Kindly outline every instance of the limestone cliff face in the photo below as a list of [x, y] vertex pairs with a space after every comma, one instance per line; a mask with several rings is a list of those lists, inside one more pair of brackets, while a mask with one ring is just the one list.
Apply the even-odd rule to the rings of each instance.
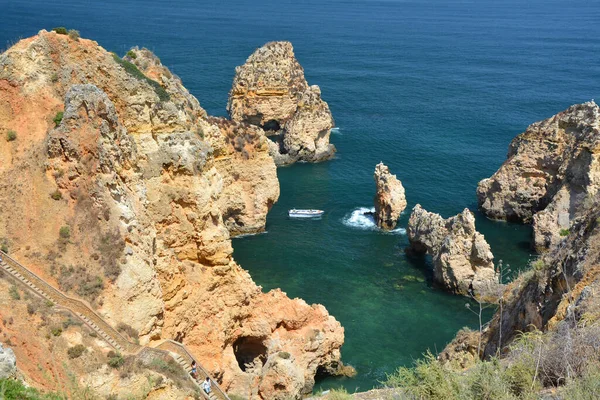
[[376, 184], [376, 193], [374, 201], [375, 205], [375, 222], [380, 229], [391, 230], [395, 228], [398, 218], [407, 205], [404, 188], [400, 180], [390, 173], [389, 168], [380, 162], [375, 168], [374, 177]]
[[330, 132], [334, 124], [328, 105], [321, 98], [321, 91], [317, 85], [309, 86], [304, 76], [304, 71], [295, 57], [291, 43], [287, 42], [271, 42], [258, 49], [249, 57], [244, 65], [237, 67], [227, 108], [232, 120], [256, 125], [268, 131], [282, 134], [278, 146], [270, 145], [271, 153], [278, 165], [284, 165], [298, 161], [319, 162], [333, 157], [336, 148], [329, 142]]
[[86, 299], [111, 323], [125, 322], [138, 331], [142, 345], [167, 337], [183, 342], [227, 391], [262, 398], [293, 398], [311, 390], [317, 368], [333, 370], [340, 365], [340, 348], [343, 342], [343, 328], [323, 307], [288, 298], [281, 290], [264, 293], [233, 260], [230, 234], [262, 231], [267, 212], [279, 194], [274, 162], [267, 154], [269, 146], [262, 130], [244, 124], [205, 117], [206, 113], [175, 77], [147, 50], [133, 49], [128, 57], [136, 66], [113, 55], [91, 41], [43, 31], [33, 38], [22, 40], [0, 56], [0, 133], [15, 130], [17, 139], [0, 147], [0, 199], [0, 237], [7, 240], [11, 253], [45, 279], [73, 295]]
[[570, 228], [576, 211], [597, 192], [600, 181], [600, 169], [598, 159], [600, 139], [600, 116], [599, 107], [592, 101], [587, 103], [571, 106], [566, 110], [548, 119], [533, 124], [511, 142], [506, 161], [492, 177], [481, 181], [478, 186], [477, 194], [481, 210], [492, 218], [534, 223], [534, 244], [537, 251], [545, 251], [561, 241], [561, 230], [564, 236]]
[[3, 347], [2, 343], [0, 343], [0, 379], [5, 379], [13, 377], [16, 373], [17, 369], [16, 368], [16, 358], [13, 350], [7, 347]]
[[583, 323], [584, 320], [597, 321], [600, 316], [599, 312], [600, 300], [597, 294], [600, 288], [600, 200], [597, 195], [576, 212], [572, 221], [569, 235], [564, 237], [560, 243], [542, 256], [533, 266], [530, 272], [522, 275], [519, 279], [509, 285], [504, 293], [505, 305], [502, 314], [496, 313], [484, 335], [485, 355], [494, 355], [499, 347], [504, 348], [521, 332], [526, 332], [533, 329], [546, 330], [551, 329], [564, 319], [570, 318], [574, 324]]
[[211, 144], [213, 151], [215, 168], [223, 178], [223, 190], [218, 202], [225, 224], [232, 235], [254, 233], [264, 231], [267, 213], [279, 197], [280, 192], [275, 163], [269, 154], [269, 141], [266, 137], [263, 130], [255, 126], [219, 118], [209, 118], [203, 125], [203, 133], [205, 140]]
[[465, 295], [473, 294], [477, 296], [484, 295], [494, 288], [498, 283], [498, 277], [494, 270], [493, 255], [488, 244], [480, 233], [476, 231], [474, 215], [467, 209], [457, 215], [445, 220], [438, 214], [428, 212], [419, 205], [415, 205], [407, 227], [407, 232], [412, 251], [419, 253], [427, 253], [432, 256], [434, 267], [434, 280], [441, 286], [454, 293]]

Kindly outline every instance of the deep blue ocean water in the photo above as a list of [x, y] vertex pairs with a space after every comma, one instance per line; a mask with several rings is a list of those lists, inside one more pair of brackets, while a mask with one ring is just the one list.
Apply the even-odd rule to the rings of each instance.
[[[21, 37], [29, 37], [41, 29], [62, 26], [78, 29], [83, 37], [95, 39], [105, 48], [122, 54], [135, 45], [153, 50], [212, 115], [223, 115], [235, 66], [242, 64], [254, 49], [271, 40], [291, 40], [310, 84], [319, 84], [339, 128], [331, 137], [339, 152], [336, 160], [318, 165], [298, 165], [279, 170], [282, 196], [269, 215], [266, 234], [234, 240], [235, 257], [266, 290], [280, 286], [290, 296], [324, 304], [346, 329], [346, 343], [342, 350], [344, 360], [359, 371], [354, 379], [329, 379], [318, 383], [323, 388], [343, 385], [351, 391], [370, 389], [399, 365], [408, 365], [426, 349], [441, 350], [461, 326], [476, 326], [476, 317], [464, 308], [466, 299], [443, 293], [428, 284], [427, 261], [407, 258], [403, 251], [408, 242], [401, 229], [392, 235], [377, 232], [354, 211], [362, 207], [371, 207], [374, 193], [373, 170], [377, 162], [384, 161], [405, 185], [409, 207], [400, 220], [404, 228], [412, 207], [417, 203], [448, 218], [466, 207], [476, 210], [476, 182], [491, 175], [504, 160], [509, 141], [533, 122], [550, 116], [573, 104], [600, 97], [600, 1], [512, 0], [353, 1], [347, 0], [315, 1], [264, 0], [246, 1], [77, 1], [5, 0], [1, 1], [0, 47], [4, 49]], [[526, 267], [529, 257], [529, 227], [489, 221], [478, 214], [478, 229], [485, 234], [496, 257], [516, 271]], [[315, 207], [328, 211], [322, 220], [293, 222], [286, 217], [288, 207]]]

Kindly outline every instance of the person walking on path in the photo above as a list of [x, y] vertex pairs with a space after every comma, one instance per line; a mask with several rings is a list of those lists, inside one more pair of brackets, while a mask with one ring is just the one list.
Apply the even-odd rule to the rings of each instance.
[[208, 377], [205, 378], [207, 379], [203, 382], [202, 387], [205, 392], [207, 395], [210, 394], [211, 390], [211, 385], [210, 378]]
[[195, 360], [193, 360], [191, 366], [192, 368], [190, 373], [192, 377], [196, 380], [197, 378], [197, 365]]

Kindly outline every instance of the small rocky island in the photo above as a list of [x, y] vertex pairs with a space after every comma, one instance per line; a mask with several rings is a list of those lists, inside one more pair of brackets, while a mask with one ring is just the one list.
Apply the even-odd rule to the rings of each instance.
[[489, 245], [482, 234], [476, 231], [474, 214], [467, 209], [455, 216], [445, 219], [438, 214], [426, 211], [418, 203], [413, 209], [407, 228], [407, 232], [410, 243], [410, 251], [419, 254], [427, 253], [432, 256], [434, 268], [434, 279], [437, 284], [449, 291], [458, 294], [478, 297], [491, 291], [498, 285], [498, 276], [494, 269], [493, 256]]
[[400, 215], [407, 205], [404, 188], [401, 182], [396, 176], [391, 174], [388, 167], [381, 162], [375, 167], [374, 177], [376, 184], [376, 193], [374, 201], [375, 207], [374, 219], [376, 224], [380, 229], [387, 230], [391, 230], [395, 228]]
[[327, 103], [321, 99], [321, 89], [315, 85], [309, 86], [304, 76], [304, 70], [295, 57], [292, 44], [288, 42], [270, 42], [255, 51], [247, 60], [245, 64], [236, 68], [235, 75], [229, 97], [227, 109], [232, 120], [259, 126], [270, 135], [276, 135], [277, 141], [269, 143], [271, 153], [277, 165], [287, 165], [298, 161], [311, 162], [318, 162], [330, 159], [334, 156], [336, 150], [334, 145], [328, 142], [334, 121]]

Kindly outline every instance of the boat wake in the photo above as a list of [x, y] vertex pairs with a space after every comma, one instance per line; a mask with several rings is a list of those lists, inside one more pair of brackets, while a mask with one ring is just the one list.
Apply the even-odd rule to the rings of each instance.
[[353, 228], [363, 230], [379, 231], [387, 233], [404, 235], [407, 231], [403, 228], [397, 228], [388, 232], [382, 231], [376, 226], [373, 213], [376, 211], [374, 207], [369, 208], [367, 207], [358, 207], [350, 213], [345, 216], [342, 221], [344, 225]]

